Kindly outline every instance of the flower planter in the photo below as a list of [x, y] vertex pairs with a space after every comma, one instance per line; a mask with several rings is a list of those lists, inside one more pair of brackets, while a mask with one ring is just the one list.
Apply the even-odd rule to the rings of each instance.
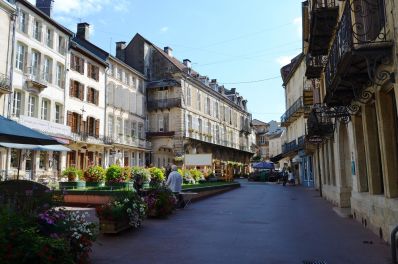
[[86, 182], [86, 185], [85, 186], [89, 188], [103, 187], [105, 184], [104, 182]]
[[106, 183], [106, 186], [111, 188], [112, 189], [124, 189], [133, 190], [133, 182], [122, 182], [118, 183]]
[[100, 224], [99, 228], [101, 233], [104, 234], [115, 234], [127, 229], [131, 228], [131, 226], [129, 224], [127, 219], [117, 221], [111, 220], [106, 220], [100, 219]]
[[86, 182], [82, 181], [77, 181], [73, 182], [59, 182], [59, 189], [74, 189], [85, 188], [86, 186]]

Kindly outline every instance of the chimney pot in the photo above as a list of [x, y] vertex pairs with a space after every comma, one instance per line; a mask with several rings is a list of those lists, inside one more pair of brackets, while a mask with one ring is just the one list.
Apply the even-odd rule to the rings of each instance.
[[168, 54], [168, 56], [173, 57], [172, 53], [173, 49], [172, 48], [167, 46], [168, 47], [164, 47], [164, 52]]
[[191, 68], [191, 61], [189, 59], [185, 59], [184, 58], [183, 63], [187, 68]]
[[77, 26], [77, 31], [76, 36], [81, 39], [89, 40], [89, 30], [90, 24], [84, 22], [82, 23], [78, 23]]
[[125, 62], [125, 54], [126, 42], [122, 41], [118, 41], [120, 42], [116, 42], [116, 57], [122, 61]]

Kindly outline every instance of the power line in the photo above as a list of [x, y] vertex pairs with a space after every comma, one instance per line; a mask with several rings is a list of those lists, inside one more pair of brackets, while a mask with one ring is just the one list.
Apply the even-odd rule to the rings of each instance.
[[236, 82], [226, 83], [220, 83], [224, 85], [239, 84], [255, 83], [267, 81], [275, 79], [280, 78], [280, 76], [273, 76], [275, 77], [271, 77], [259, 80], [249, 81]]

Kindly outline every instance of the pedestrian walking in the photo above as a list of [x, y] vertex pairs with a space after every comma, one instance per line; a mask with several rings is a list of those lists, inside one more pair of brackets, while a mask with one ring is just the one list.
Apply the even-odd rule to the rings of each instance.
[[295, 185], [295, 178], [292, 170], [291, 169], [290, 167], [288, 170], [288, 182], [293, 185]]
[[180, 194], [182, 188], [182, 184], [183, 180], [182, 177], [178, 171], [176, 165], [172, 165], [171, 168], [171, 172], [166, 182], [166, 186], [174, 193], [177, 198], [177, 207], [179, 208], [183, 208], [185, 205], [182, 194]]

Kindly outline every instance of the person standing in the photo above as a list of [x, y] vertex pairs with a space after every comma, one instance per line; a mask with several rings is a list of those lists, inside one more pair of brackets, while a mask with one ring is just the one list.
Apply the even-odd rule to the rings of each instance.
[[181, 208], [185, 206], [183, 198], [181, 194], [180, 193], [182, 188], [182, 184], [183, 180], [181, 175], [178, 173], [176, 165], [172, 165], [171, 168], [171, 172], [168, 177], [166, 182], [166, 186], [176, 195], [177, 199], [177, 207]]
[[290, 184], [295, 185], [295, 178], [293, 173], [290, 167], [288, 170], [288, 181]]

